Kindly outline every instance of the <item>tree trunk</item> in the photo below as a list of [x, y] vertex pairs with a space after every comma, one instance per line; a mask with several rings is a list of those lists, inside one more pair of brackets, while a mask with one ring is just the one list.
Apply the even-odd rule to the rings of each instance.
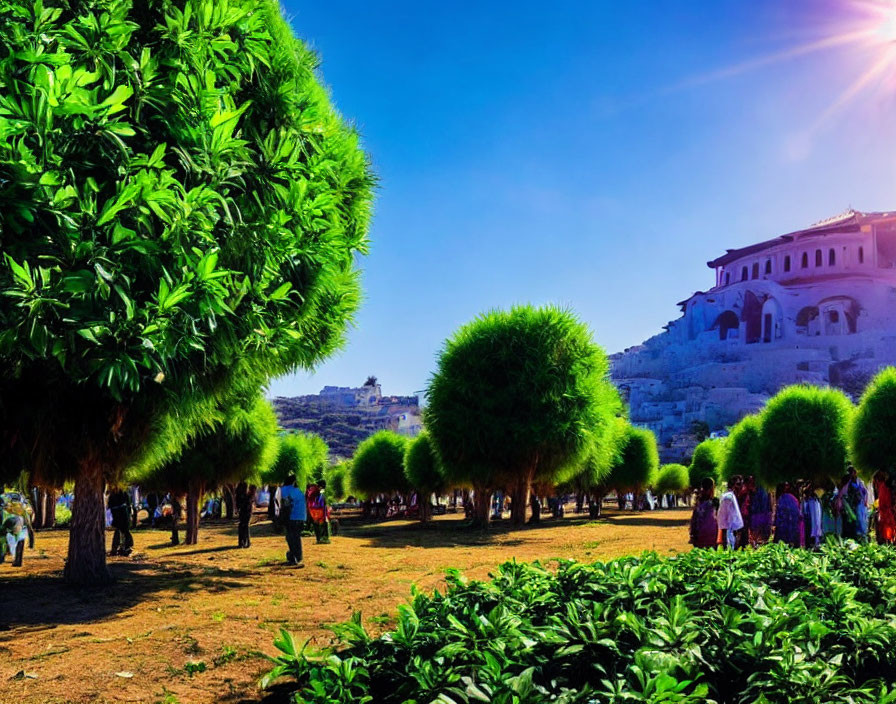
[[178, 522], [180, 518], [181, 510], [181, 503], [178, 497], [171, 495], [172, 515], [172, 525], [171, 544], [174, 546], [180, 545], [180, 541], [178, 527]]
[[431, 516], [431, 505], [430, 500], [431, 494], [427, 494], [425, 500], [424, 500], [418, 496], [420, 512], [420, 519], [422, 523], [429, 523]]
[[472, 527], [487, 531], [490, 525], [491, 511], [491, 500], [493, 495], [493, 491], [484, 487], [478, 487], [474, 489]]
[[40, 488], [36, 486], [31, 485], [28, 492], [34, 513], [32, 521], [32, 528], [39, 529], [44, 527], [44, 497]]
[[102, 466], [97, 458], [89, 457], [82, 462], [75, 483], [67, 561], [64, 570], [64, 579], [67, 583], [78, 586], [94, 586], [107, 584], [113, 580], [106, 564], [105, 545], [105, 525], [104, 482]]
[[45, 507], [43, 527], [49, 529], [55, 527], [56, 519], [56, 489], [48, 489], [46, 492], [46, 502]]
[[527, 503], [528, 505], [531, 485], [535, 472], [535, 464], [534, 464], [521, 473], [516, 479], [511, 488], [511, 521], [514, 526], [521, 526], [525, 524]]
[[277, 485], [268, 485], [269, 497], [269, 501], [267, 509], [267, 515], [269, 520], [273, 523], [276, 519], [276, 515], [275, 494], [277, 489]]
[[223, 488], [223, 498], [225, 518], [231, 521], [234, 517], [234, 507], [235, 501], [233, 493], [234, 489], [232, 484], [225, 484]]
[[530, 523], [540, 523], [541, 517], [541, 501], [536, 491], [532, 491], [530, 494], [531, 514]]
[[600, 518], [602, 514], [602, 508], [603, 496], [600, 494], [592, 494], [589, 501], [589, 518], [594, 519]]
[[201, 500], [203, 492], [203, 487], [201, 482], [190, 482], [186, 500], [187, 504], [187, 511], [185, 545], [196, 545], [198, 541], [199, 520], [200, 514], [199, 503]]

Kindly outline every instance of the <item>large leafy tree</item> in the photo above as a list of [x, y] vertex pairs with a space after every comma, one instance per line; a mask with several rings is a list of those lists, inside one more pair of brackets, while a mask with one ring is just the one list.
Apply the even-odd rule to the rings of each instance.
[[627, 425], [620, 439], [618, 453], [611, 467], [610, 473], [606, 481], [608, 487], [619, 492], [630, 492], [639, 493], [656, 482], [659, 465], [659, 455], [654, 433], [648, 429]]
[[364, 440], [357, 449], [351, 463], [351, 484], [353, 489], [369, 498], [382, 493], [407, 493], [411, 489], [404, 472], [404, 459], [408, 442], [407, 438], [391, 431], [384, 430], [376, 433]]
[[417, 491], [420, 510], [420, 518], [423, 523], [429, 521], [431, 510], [430, 496], [434, 493], [440, 493], [446, 489], [446, 483], [445, 478], [439, 466], [438, 459], [428, 433], [424, 431], [407, 445], [404, 460], [404, 472], [409, 485]]
[[716, 484], [720, 483], [721, 469], [725, 456], [725, 440], [720, 438], [709, 438], [698, 444], [694, 451], [688, 470], [691, 488], [698, 488], [704, 479], [709, 478]]
[[848, 430], [854, 410], [851, 401], [839, 390], [808, 385], [797, 385], [784, 388], [768, 402], [763, 412], [760, 446], [761, 476], [765, 483], [775, 485], [782, 482], [800, 479], [810, 480], [822, 486], [839, 479], [844, 473], [848, 457]]
[[218, 417], [199, 432], [177, 455], [157, 464], [135, 468], [129, 476], [135, 483], [186, 496], [187, 518], [185, 544], [195, 544], [198, 538], [200, 501], [204, 493], [226, 484], [245, 480], [257, 484], [260, 476], [270, 467], [278, 453], [277, 419], [271, 404], [259, 395], [249, 399], [234, 399], [220, 409]]
[[275, 459], [268, 470], [261, 475], [261, 482], [269, 484], [283, 484], [289, 475], [295, 475], [298, 485], [303, 487], [310, 481], [322, 478], [328, 465], [329, 448], [325, 440], [316, 434], [308, 432], [295, 432], [283, 435], [280, 440], [279, 450]]
[[447, 479], [453, 483], [469, 483], [475, 488], [477, 525], [488, 526], [490, 498], [495, 488], [509, 488], [512, 498], [513, 522], [518, 525], [524, 522], [530, 488], [534, 480], [550, 482], [572, 477], [586, 455], [604, 435], [604, 429], [614, 418], [607, 388], [608, 363], [604, 352], [595, 344], [587, 327], [570, 311], [555, 307], [517, 306], [508, 311], [490, 311], [461, 327], [445, 344], [439, 355], [438, 367], [429, 384], [426, 423]]
[[686, 466], [676, 463], [671, 463], [660, 466], [654, 486], [658, 495], [669, 494], [680, 495], [686, 492], [690, 485], [688, 470]]
[[892, 472], [896, 469], [896, 368], [890, 367], [880, 372], [872, 381], [864, 392], [854, 417], [850, 433], [851, 455], [858, 469], [868, 476], [880, 470]]
[[267, 377], [316, 363], [338, 346], [360, 299], [355, 257], [365, 251], [372, 178], [356, 135], [333, 109], [316, 75], [317, 59], [292, 33], [275, 0], [81, 0], [21, 0], [0, 7], [0, 250], [0, 465], [7, 475], [26, 468], [51, 485], [73, 477], [76, 494], [65, 577], [76, 584], [108, 580], [103, 549], [103, 481], [116, 480], [167, 423], [182, 430], [182, 443], [234, 387], [257, 388]]
[[762, 421], [760, 415], [746, 415], [730, 430], [721, 467], [720, 476], [726, 482], [736, 475], [747, 476], [754, 476], [758, 481], [762, 481], [762, 468], [760, 452]]

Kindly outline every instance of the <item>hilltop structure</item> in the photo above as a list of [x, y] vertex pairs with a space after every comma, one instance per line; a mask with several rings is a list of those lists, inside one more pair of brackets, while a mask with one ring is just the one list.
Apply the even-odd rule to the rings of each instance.
[[276, 397], [273, 402], [281, 428], [314, 432], [326, 440], [333, 455], [345, 458], [351, 457], [360, 442], [375, 432], [386, 429], [410, 436], [417, 436], [423, 428], [418, 396], [384, 396], [376, 377], [369, 377], [361, 387], [345, 387], [325, 386], [319, 394], [294, 397]]
[[630, 404], [632, 422], [651, 428], [657, 434], [664, 462], [688, 459], [698, 439], [691, 430], [697, 425], [719, 432], [758, 408], [782, 386], [800, 382], [836, 385], [856, 398], [878, 368], [896, 363], [896, 212], [863, 213], [851, 210], [798, 231], [740, 249], [730, 250], [707, 264], [715, 273], [714, 285], [707, 291], [699, 291], [679, 304], [683, 316], [665, 326], [663, 333], [611, 357], [611, 376]]

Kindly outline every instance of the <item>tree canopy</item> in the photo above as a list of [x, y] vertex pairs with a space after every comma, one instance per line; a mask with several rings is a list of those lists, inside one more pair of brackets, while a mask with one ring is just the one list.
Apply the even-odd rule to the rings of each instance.
[[627, 425], [620, 441], [618, 456], [612, 466], [607, 482], [609, 488], [624, 492], [631, 491], [638, 492], [653, 485], [657, 479], [657, 472], [659, 465], [659, 456], [654, 433], [648, 429]]
[[889, 367], [877, 374], [866, 389], [857, 408], [850, 432], [851, 454], [857, 468], [867, 476], [873, 475], [878, 470], [892, 471], [896, 470], [896, 368]]
[[262, 483], [282, 485], [291, 474], [296, 477], [298, 486], [304, 487], [312, 480], [318, 480], [324, 476], [329, 457], [329, 447], [321, 437], [313, 433], [300, 431], [281, 435], [279, 450], [276, 458], [267, 471], [260, 478]]
[[719, 438], [713, 439], [712, 438], [703, 441], [695, 448], [688, 471], [689, 475], [690, 486], [694, 488], [699, 487], [704, 478], [711, 478], [717, 485], [720, 481], [721, 469], [725, 454], [725, 441]]
[[660, 466], [654, 488], [657, 494], [681, 494], [686, 492], [690, 486], [690, 482], [688, 470], [686, 466], [675, 463]]
[[753, 476], [762, 483], [762, 468], [760, 452], [762, 421], [760, 416], [755, 414], [746, 416], [731, 428], [726, 444], [720, 475], [725, 482], [735, 475], [748, 476]]
[[762, 468], [761, 477], [770, 485], [801, 479], [810, 480], [820, 485], [839, 480], [844, 473], [848, 457], [848, 429], [853, 415], [853, 404], [840, 390], [806, 385], [797, 385], [784, 388], [768, 402], [762, 414], [760, 453]]
[[315, 364], [339, 346], [360, 299], [356, 257], [365, 251], [373, 179], [357, 137], [330, 104], [326, 89], [317, 81], [317, 57], [294, 37], [275, 0], [195, 0], [189, 3], [78, 2], [45, 7], [40, 0], [9, 3], [0, 28], [0, 114], [0, 249], [0, 472], [17, 474], [23, 467], [48, 483], [77, 479], [66, 577], [81, 583], [107, 580], [100, 538], [102, 483], [118, 477], [166, 423], [183, 431], [183, 443], [233, 387], [256, 388], [273, 375]]
[[514, 498], [514, 523], [524, 520], [529, 488], [533, 480], [556, 481], [571, 477], [613, 420], [615, 407], [611, 407], [606, 354], [593, 342], [590, 332], [571, 311], [555, 307], [517, 306], [507, 311], [492, 310], [460, 328], [444, 344], [427, 391], [426, 423], [447, 479], [452, 482], [472, 484], [482, 501], [477, 504], [477, 520], [488, 524], [487, 497], [496, 488], [509, 487]]
[[364, 440], [359, 446], [351, 462], [351, 485], [354, 490], [366, 497], [370, 497], [383, 493], [400, 492], [404, 493], [410, 490], [404, 471], [404, 462], [407, 438], [392, 431], [384, 430], [376, 433]]
[[442, 492], [446, 486], [445, 478], [439, 467], [437, 458], [428, 433], [424, 431], [407, 444], [404, 460], [404, 470], [408, 484], [422, 493]]

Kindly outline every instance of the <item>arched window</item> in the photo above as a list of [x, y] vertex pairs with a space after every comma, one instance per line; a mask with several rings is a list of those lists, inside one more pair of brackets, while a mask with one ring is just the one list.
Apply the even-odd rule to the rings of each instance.
[[808, 268], [808, 255], [807, 251], [802, 253], [801, 264], [801, 268]]
[[861, 245], [858, 249], [858, 262], [859, 264], [863, 264], [864, 260], [864, 253], [863, 248]]
[[741, 277], [741, 281], [746, 281], [748, 278], [748, 268], [745, 266], [742, 267]]
[[784, 272], [790, 272], [791, 268], [791, 259], [790, 255], [786, 255], [784, 258], [784, 262], [783, 269], [784, 267]]
[[830, 266], [835, 266], [836, 262], [836, 255], [835, 251], [832, 247], [829, 251], [828, 264]]
[[772, 266], [771, 259], [767, 259], [765, 263], [765, 268], [764, 273], [769, 276], [772, 272]]
[[818, 248], [815, 253], [815, 266], [818, 267], [822, 266], [823, 260], [822, 251]]
[[760, 263], [756, 262], [752, 264], [752, 279], [757, 279], [759, 275], [759, 264]]

